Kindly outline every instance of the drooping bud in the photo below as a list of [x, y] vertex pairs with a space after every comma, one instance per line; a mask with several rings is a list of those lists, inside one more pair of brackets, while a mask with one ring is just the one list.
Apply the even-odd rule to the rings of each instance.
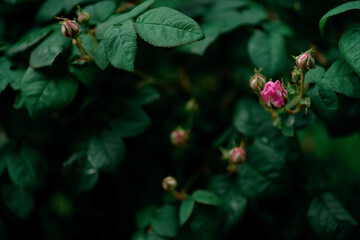
[[249, 84], [251, 89], [255, 91], [257, 91], [260, 89], [258, 88], [263, 89], [266, 83], [266, 77], [260, 73], [261, 69], [259, 71], [255, 69], [255, 73], [251, 78]]
[[170, 135], [170, 139], [173, 145], [179, 147], [184, 146], [187, 142], [189, 138], [187, 131], [180, 127], [178, 127], [178, 128], [172, 131]]
[[273, 110], [278, 109], [282, 107], [286, 104], [288, 98], [287, 93], [282, 84], [277, 79], [275, 83], [270, 81], [266, 83], [265, 87], [261, 93], [263, 99], [267, 106], [273, 109]]
[[61, 22], [61, 30], [63, 35], [68, 38], [74, 38], [79, 34], [80, 30], [80, 26], [76, 21], [68, 19], [65, 18], [64, 21]]
[[296, 64], [301, 71], [306, 72], [311, 69], [314, 69], [315, 67], [315, 62], [313, 54], [313, 50], [311, 49], [307, 51], [306, 52], [301, 54], [296, 57]]
[[77, 13], [78, 17], [77, 19], [79, 23], [86, 24], [88, 23], [90, 19], [90, 15], [89, 13], [82, 10], [78, 4], [77, 8], [78, 6], [78, 11]]
[[162, 181], [162, 186], [165, 191], [170, 191], [175, 190], [177, 186], [177, 182], [175, 178], [171, 176], [167, 176], [169, 177], [165, 177]]
[[192, 99], [191, 99], [187, 102], [185, 106], [185, 110], [189, 113], [194, 113], [198, 110], [199, 106], [197, 102], [193, 97]]
[[299, 68], [295, 66], [294, 65], [294, 70], [292, 72], [292, 77], [296, 85], [301, 79], [301, 76], [302, 74]]
[[246, 159], [246, 153], [243, 147], [236, 147], [231, 150], [230, 161], [231, 163], [236, 164], [242, 164]]

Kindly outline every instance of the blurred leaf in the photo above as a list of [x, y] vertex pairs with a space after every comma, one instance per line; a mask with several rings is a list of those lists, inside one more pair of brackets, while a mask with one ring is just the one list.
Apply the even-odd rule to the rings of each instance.
[[125, 154], [125, 146], [123, 141], [121, 137], [117, 132], [113, 131], [103, 131], [100, 136], [96, 136], [92, 138], [89, 145], [88, 154], [88, 159], [92, 166], [99, 169], [103, 170], [107, 172], [115, 172], [121, 163], [124, 158]]
[[213, 193], [209, 191], [205, 190], [195, 190], [197, 191], [193, 192], [192, 197], [195, 201], [203, 204], [214, 205], [220, 205], [223, 203], [222, 200]]
[[281, 22], [270, 21], [266, 21], [266, 22], [262, 24], [262, 27], [266, 30], [271, 33], [272, 32], [280, 34], [287, 37], [292, 37], [294, 34], [294, 32], [292, 28], [291, 28], [287, 25]]
[[39, 10], [36, 15], [35, 19], [38, 21], [43, 22], [51, 20], [62, 11], [64, 7], [64, 3], [63, 1], [53, 0], [46, 0], [44, 4], [42, 4]]
[[136, 31], [141, 38], [145, 41], [155, 46], [162, 47], [174, 47], [183, 45], [191, 43], [197, 41], [202, 40], [204, 36], [198, 24], [194, 20], [187, 16], [173, 9], [162, 7], [150, 10], [139, 16], [136, 20], [135, 27]]
[[15, 145], [10, 143], [6, 143], [0, 147], [0, 177], [1, 177], [7, 166], [8, 157], [14, 149]]
[[287, 66], [287, 61], [285, 43], [285, 39], [280, 34], [272, 32], [268, 34], [261, 31], [256, 31], [249, 40], [248, 45], [248, 53], [251, 60], [257, 68], [263, 68], [262, 73], [265, 75], [270, 77], [281, 74]]
[[221, 225], [219, 217], [216, 213], [216, 212], [215, 208], [211, 206], [201, 205], [196, 208], [190, 220], [190, 227], [192, 232], [191, 236], [195, 239], [200, 240], [213, 240], [218, 239], [217, 237], [219, 229]]
[[98, 76], [101, 72], [95, 67], [94, 63], [89, 63], [87, 64], [82, 65], [76, 64], [69, 64], [68, 67], [69, 72], [74, 76], [81, 82], [86, 85], [89, 85], [96, 80]]
[[3, 184], [1, 188], [2, 192], [2, 197], [5, 204], [9, 209], [19, 217], [22, 218], [27, 218], [31, 212], [33, 208], [34, 204], [34, 199], [32, 195], [26, 190], [22, 188], [16, 187], [15, 185], [9, 184]]
[[45, 74], [30, 67], [29, 67], [24, 76], [21, 86], [21, 93], [26, 107], [31, 117], [36, 117], [40, 115], [48, 112], [61, 110], [67, 106], [72, 101], [76, 94], [78, 86], [78, 83], [74, 79], [69, 76], [48, 76]]
[[335, 15], [337, 15], [347, 11], [356, 9], [360, 9], [360, 2], [358, 1], [350, 1], [352, 2], [348, 2], [334, 8], [329, 11], [323, 16], [322, 17], [319, 22], [319, 28], [322, 35], [324, 34], [324, 28], [326, 23], [328, 19], [329, 18]]
[[101, 41], [98, 46], [95, 53], [95, 62], [98, 67], [102, 70], [105, 70], [108, 66], [110, 63], [106, 55], [105, 50], [105, 41]]
[[[353, 25], [353, 26], [349, 28], [344, 32], [340, 38], [339, 43], [339, 50], [344, 57], [346, 61], [356, 73], [360, 76], [360, 25]], [[358, 2], [360, 8], [360, 1], [359, 3]]]
[[78, 5], [89, 2], [93, 2], [96, 0], [63, 0], [62, 2], [64, 7], [64, 11], [65, 9], [66, 13], [68, 13], [77, 5]]
[[47, 167], [47, 163], [45, 158], [41, 152], [31, 147], [24, 145], [19, 150], [12, 152], [8, 152], [7, 157], [7, 163], [9, 175], [14, 184], [20, 187], [31, 188], [37, 187], [44, 181], [46, 174]]
[[0, 94], [6, 88], [9, 83], [13, 89], [18, 90], [20, 86], [19, 86], [25, 71], [21, 68], [19, 68], [6, 58], [1, 56], [0, 61]]
[[334, 63], [333, 63], [331, 67], [327, 70], [324, 76], [324, 77], [330, 84], [333, 87], [334, 91], [347, 96], [356, 98], [360, 98], [360, 80], [359, 76], [355, 73], [345, 61], [340, 60]]
[[116, 26], [111, 28], [106, 31], [104, 39], [104, 43], [106, 55], [113, 66], [117, 68], [122, 69], [129, 71], [134, 71], [134, 65], [137, 47], [136, 42], [136, 33], [132, 21], [128, 21], [120, 26]]
[[58, 32], [55, 32], [47, 38], [34, 49], [31, 53], [29, 62], [32, 67], [37, 68], [48, 66], [51, 66], [55, 60], [57, 56], [67, 48], [70, 46], [70, 40], [61, 35], [61, 31], [56, 31]]
[[156, 89], [148, 85], [145, 86], [141, 87], [140, 87], [136, 93], [135, 98], [134, 96], [134, 101], [141, 106], [144, 105], [150, 104], [160, 98], [160, 95]]
[[357, 225], [357, 222], [353, 218], [336, 198], [330, 193], [323, 193], [320, 197], [316, 198], [311, 201], [310, 207], [307, 213], [309, 223], [315, 233], [320, 237], [331, 239], [343, 239], [350, 228]]
[[179, 218], [180, 226], [184, 225], [187, 220], [189, 219], [194, 208], [195, 203], [194, 199], [190, 196], [187, 196], [185, 200], [181, 203], [179, 213]]
[[63, 167], [62, 171], [65, 179], [69, 184], [76, 192], [80, 192], [87, 191], [93, 188], [96, 184], [98, 180], [99, 176], [98, 171], [90, 163], [86, 153], [75, 153], [68, 159], [63, 163]]
[[143, 229], [149, 226], [151, 223], [154, 211], [155, 211], [155, 207], [154, 206], [150, 206], [142, 210], [138, 213], [136, 215], [136, 222], [137, 226], [139, 229]]
[[321, 78], [322, 80], [325, 73], [325, 69], [324, 68], [320, 66], [316, 66], [315, 69], [312, 69], [308, 71], [305, 75], [305, 82], [314, 83], [315, 83], [321, 80]]
[[101, 1], [94, 4], [90, 5], [89, 5], [82, 9], [84, 11], [90, 14], [90, 24], [97, 24], [97, 23], [105, 21], [115, 10], [116, 9], [116, 5], [114, 1]]
[[155, 232], [162, 236], [167, 237], [175, 237], [177, 234], [178, 229], [178, 225], [176, 211], [175, 207], [169, 205], [157, 209], [155, 210], [152, 221], [152, 227]]

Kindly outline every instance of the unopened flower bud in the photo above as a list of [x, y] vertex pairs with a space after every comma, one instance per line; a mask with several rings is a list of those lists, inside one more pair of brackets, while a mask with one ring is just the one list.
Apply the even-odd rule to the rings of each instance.
[[230, 161], [231, 163], [236, 164], [242, 164], [246, 159], [246, 153], [244, 149], [245, 148], [240, 147], [236, 147], [231, 150]]
[[187, 102], [185, 106], [185, 110], [189, 113], [194, 113], [198, 110], [199, 106], [196, 100], [194, 99], [195, 98], [191, 99]]
[[266, 77], [260, 73], [261, 69], [260, 71], [255, 70], [255, 74], [251, 77], [249, 84], [251, 89], [255, 91], [257, 91], [260, 89], [258, 88], [263, 89], [266, 83]]
[[170, 135], [170, 139], [173, 145], [179, 147], [184, 146], [189, 138], [187, 131], [180, 127], [178, 127], [178, 128], [172, 131]]
[[90, 17], [89, 13], [88, 13], [84, 11], [80, 10], [78, 13], [78, 17], [77, 19], [79, 23], [86, 24], [89, 22], [90, 18]]
[[274, 110], [283, 107], [286, 103], [288, 98], [287, 93], [283, 86], [278, 79], [275, 83], [270, 81], [266, 83], [266, 84], [261, 94], [265, 103], [272, 109]]
[[170, 191], [175, 190], [177, 186], [177, 182], [175, 178], [171, 176], [169, 176], [165, 178], [162, 181], [162, 186], [165, 191]]
[[313, 50], [311, 49], [303, 53], [296, 57], [296, 64], [301, 71], [306, 72], [311, 69], [315, 68], [315, 62], [313, 54]]
[[80, 30], [80, 26], [76, 21], [68, 19], [64, 19], [63, 23], [62, 21], [61, 24], [61, 30], [63, 35], [68, 38], [74, 38], [79, 34]]
[[292, 72], [292, 77], [295, 83], [297, 83], [301, 80], [301, 76], [302, 74], [299, 68], [295, 66], [294, 65], [294, 70]]

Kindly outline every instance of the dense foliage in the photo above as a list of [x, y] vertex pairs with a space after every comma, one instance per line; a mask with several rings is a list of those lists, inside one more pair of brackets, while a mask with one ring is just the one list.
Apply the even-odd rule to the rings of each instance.
[[[360, 99], [360, 1], [320, 0], [155, 0], [138, 1], [102, 0], [1, 0], [0, 7], [0, 239], [121, 239], [144, 240], [186, 239], [359, 239], [360, 201], [360, 141], [359, 137]], [[276, 104], [261, 92], [263, 85], [249, 88], [249, 80], [255, 73], [260, 81], [273, 79], [272, 88], [279, 88]], [[308, 53], [304, 69], [291, 56], [297, 56]], [[294, 68], [302, 78], [298, 82]]]

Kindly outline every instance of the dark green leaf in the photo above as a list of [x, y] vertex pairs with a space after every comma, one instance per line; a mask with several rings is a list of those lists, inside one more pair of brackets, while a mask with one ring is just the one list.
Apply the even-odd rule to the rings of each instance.
[[89, 5], [82, 10], [90, 14], [90, 24], [97, 24], [97, 23], [105, 21], [115, 10], [116, 9], [116, 5], [114, 1], [101, 1], [91, 5]]
[[27, 218], [33, 208], [34, 204], [34, 199], [33, 197], [27, 190], [23, 189], [11, 184], [4, 184], [1, 189], [2, 191], [2, 197], [5, 204], [11, 211], [21, 218]]
[[358, 1], [353, 1], [351, 2], [345, 3], [332, 9], [329, 11], [320, 19], [319, 23], [319, 27], [321, 34], [323, 34], [325, 25], [328, 19], [329, 18], [335, 15], [337, 15], [347, 11], [356, 9], [360, 9], [360, 2]]
[[106, 68], [110, 63], [106, 55], [105, 50], [105, 44], [104, 46], [105, 41], [101, 41], [98, 46], [95, 53], [95, 62], [98, 67], [103, 70], [107, 69]]
[[52, 64], [60, 53], [70, 46], [71, 40], [68, 39], [61, 35], [61, 31], [59, 30], [51, 35], [47, 38], [32, 51], [29, 62], [32, 67], [37, 68], [48, 66], [51, 66]]
[[194, 238], [192, 239], [201, 240], [212, 240], [219, 239], [217, 235], [221, 224], [220, 220], [215, 208], [211, 206], [201, 205], [199, 205], [194, 212], [190, 220], [190, 227], [192, 234], [190, 235]]
[[316, 68], [314, 69], [309, 70], [305, 75], [305, 82], [314, 83], [315, 83], [321, 80], [323, 77], [325, 73], [325, 69], [324, 68], [320, 66], [316, 66]]
[[78, 83], [72, 77], [68, 76], [52, 76], [47, 75], [30, 67], [26, 72], [23, 79], [21, 86], [21, 93], [23, 97], [25, 105], [31, 117], [35, 117], [39, 115], [53, 111], [57, 111], [61, 110], [67, 106], [72, 101], [76, 94], [78, 86]]
[[37, 21], [39, 21], [43, 22], [51, 20], [64, 9], [64, 5], [63, 1], [53, 0], [47, 0], [46, 2], [41, 5], [41, 7], [37, 13], [36, 18]]
[[88, 151], [88, 158], [92, 166], [98, 169], [100, 169], [108, 172], [112, 172], [116, 171], [119, 166], [124, 158], [125, 154], [125, 146], [120, 134], [114, 131], [104, 131], [98, 136], [94, 137], [91, 139]]
[[345, 61], [341, 61], [341, 60], [334, 63], [333, 64], [326, 72], [324, 76], [324, 79], [328, 81], [333, 88], [335, 92], [346, 95], [347, 96], [356, 98], [360, 98], [360, 80], [359, 76], [355, 73]]
[[[356, 73], [360, 76], [360, 25], [353, 25], [353, 26], [349, 28], [344, 32], [340, 38], [339, 43], [339, 50], [344, 57], [346, 61]], [[360, 2], [359, 5], [360, 7]]]
[[155, 211], [155, 207], [154, 206], [150, 206], [142, 210], [138, 213], [136, 215], [136, 220], [137, 228], [139, 229], [143, 229], [149, 226], [151, 223], [154, 211]]
[[287, 65], [287, 61], [285, 45], [285, 40], [281, 34], [275, 33], [270, 33], [268, 34], [261, 31], [256, 31], [250, 39], [248, 43], [248, 53], [252, 61], [257, 68], [261, 68], [263, 69], [262, 73], [267, 76], [272, 76], [281, 74]]
[[152, 227], [155, 232], [160, 235], [166, 237], [175, 237], [177, 234], [178, 229], [178, 225], [176, 211], [175, 207], [168, 205], [170, 206], [165, 206], [157, 209], [154, 213], [152, 221]]
[[77, 5], [83, 4], [84, 3], [93, 2], [96, 0], [63, 0], [62, 2], [64, 7], [64, 11], [65, 9], [66, 13], [68, 13]]
[[209, 191], [205, 190], [195, 190], [197, 191], [193, 192], [192, 197], [195, 201], [203, 204], [214, 205], [220, 205], [223, 203], [222, 200], [213, 193]]
[[0, 61], [0, 93], [6, 88], [9, 83], [13, 88], [13, 89], [17, 90], [20, 88], [20, 84], [25, 71], [21, 68], [19, 68], [6, 58], [1, 56]]
[[97, 80], [98, 74], [101, 74], [98, 68], [96, 68], [94, 63], [88, 63], [83, 65], [75, 64], [69, 64], [68, 67], [69, 72], [73, 74], [79, 81], [86, 85], [90, 85], [93, 82]]
[[89, 161], [86, 153], [75, 153], [68, 159], [63, 163], [63, 174], [65, 179], [73, 189], [77, 192], [81, 192], [86, 191], [91, 189], [95, 186], [97, 182], [99, 177], [98, 170], [93, 167]]
[[14, 149], [14, 144], [8, 143], [6, 143], [0, 147], [0, 178], [1, 176], [5, 170], [7, 166], [7, 163], [9, 154], [11, 154]]
[[144, 105], [150, 104], [160, 98], [160, 94], [158, 93], [156, 89], [148, 85], [146, 86], [140, 87], [136, 93], [135, 98], [134, 96], [134, 101], [141, 106]]
[[134, 71], [134, 65], [137, 47], [136, 42], [136, 33], [132, 22], [129, 20], [122, 25], [113, 27], [107, 30], [105, 34], [104, 41], [106, 55], [113, 66], [117, 68], [122, 69], [129, 71]]
[[35, 149], [28, 146], [24, 145], [17, 151], [9, 152], [7, 156], [7, 163], [9, 175], [14, 184], [20, 187], [31, 187], [29, 188], [37, 187], [44, 181], [46, 173], [46, 169], [47, 163], [42, 153]]
[[320, 237], [331, 239], [343, 239], [350, 228], [357, 225], [357, 222], [353, 218], [336, 198], [330, 193], [323, 193], [320, 197], [313, 199], [310, 205], [310, 207], [307, 213], [309, 223], [315, 233]]
[[195, 201], [194, 200], [191, 196], [187, 196], [185, 200], [181, 203], [179, 213], [179, 218], [180, 226], [181, 226], [189, 219], [194, 208]]
[[202, 40], [204, 36], [198, 24], [194, 20], [187, 16], [173, 9], [168, 8], [164, 7], [159, 7], [146, 12], [138, 17], [136, 20], [135, 27], [136, 31], [143, 40], [155, 46], [162, 47], [174, 47], [188, 44], [197, 41]]

